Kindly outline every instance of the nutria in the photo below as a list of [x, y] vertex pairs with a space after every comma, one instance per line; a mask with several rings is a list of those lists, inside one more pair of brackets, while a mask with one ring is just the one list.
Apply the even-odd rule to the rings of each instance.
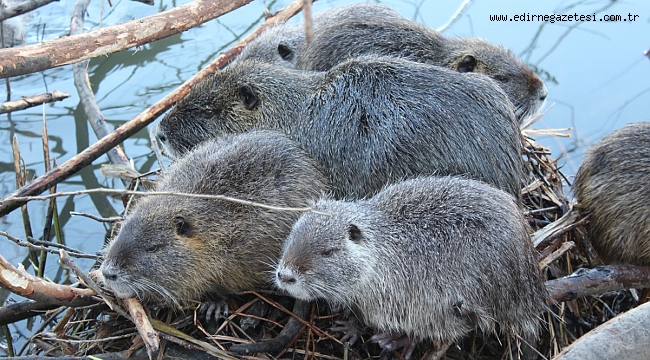
[[577, 203], [576, 208], [584, 215], [590, 214], [587, 230], [588, 236], [597, 253], [604, 262], [650, 266], [650, 196], [648, 192], [650, 185], [650, 121], [628, 125], [607, 136], [595, 145], [587, 152], [584, 160], [577, 173], [573, 187]]
[[377, 16], [347, 17], [339, 22], [332, 22], [319, 27], [315, 30], [312, 42], [301, 47], [296, 56], [296, 67], [305, 70], [327, 70], [347, 59], [368, 53], [403, 57], [411, 60], [445, 67], [461, 72], [476, 72], [485, 74], [495, 80], [508, 96], [515, 107], [517, 119], [522, 120], [537, 113], [547, 97], [547, 90], [543, 82], [522, 62], [511, 51], [478, 38], [450, 38], [422, 24], [400, 17]]
[[484, 183], [456, 177], [420, 177], [388, 186], [371, 199], [352, 202], [321, 199], [312, 208], [327, 215], [305, 212], [295, 224], [285, 243], [281, 258], [276, 269], [275, 284], [294, 297], [305, 300], [323, 299], [333, 305], [352, 309], [361, 320], [378, 332], [375, 338], [381, 345], [392, 349], [396, 344], [409, 345], [425, 340], [446, 344], [459, 340], [475, 327], [486, 333], [500, 332], [535, 337], [540, 316], [545, 309], [546, 290], [539, 274], [527, 225], [513, 197]]
[[[257, 288], [268, 282], [268, 261], [279, 256], [281, 245], [298, 216], [299, 212], [277, 211], [222, 200], [202, 199], [165, 195], [140, 198], [135, 208], [125, 219], [117, 236], [107, 247], [105, 260], [101, 268], [107, 285], [119, 297], [137, 297], [143, 300], [171, 304], [204, 298], [206, 294], [230, 294]], [[327, 189], [326, 180], [319, 167], [300, 147], [281, 133], [270, 131], [254, 131], [207, 141], [174, 163], [172, 168], [158, 180], [156, 190], [197, 194], [222, 195], [280, 207], [304, 207], [313, 199], [318, 198]]]
[[302, 71], [254, 60], [237, 62], [201, 82], [163, 118], [159, 125], [158, 136], [172, 156], [182, 154], [200, 142], [212, 137], [255, 129], [273, 129], [282, 131], [303, 147], [326, 171], [331, 181], [335, 197], [361, 198], [372, 195], [388, 183], [423, 174], [461, 174], [490, 183], [516, 196], [520, 193], [522, 175], [521, 138], [511, 105], [502, 90], [486, 77], [478, 74], [460, 74], [447, 69], [397, 58], [377, 56], [365, 56], [349, 60], [324, 73]]
[[315, 17], [313, 41], [309, 44], [305, 44], [303, 27], [296, 25], [280, 26], [252, 45], [252, 51], [244, 57], [248, 58], [255, 57], [306, 70], [314, 70], [325, 71], [346, 60], [364, 54], [375, 54], [404, 57], [410, 60], [446, 67], [459, 72], [475, 72], [482, 73], [492, 78], [504, 91], [515, 107], [518, 122], [536, 114], [545, 101], [548, 91], [541, 79], [509, 50], [478, 38], [449, 38], [426, 26], [405, 18], [384, 5], [363, 3], [339, 7], [326, 11]]
[[[245, 47], [236, 61], [242, 61], [251, 58], [288, 67], [296, 67], [296, 53], [304, 46], [306, 39], [304, 28], [304, 24], [283, 23], [272, 26], [261, 34]], [[401, 18], [400, 14], [387, 6], [372, 4], [361, 3], [348, 6], [341, 6], [317, 13], [314, 17], [313, 22], [314, 32], [320, 27], [338, 23], [347, 19], [373, 17], [379, 16]]]

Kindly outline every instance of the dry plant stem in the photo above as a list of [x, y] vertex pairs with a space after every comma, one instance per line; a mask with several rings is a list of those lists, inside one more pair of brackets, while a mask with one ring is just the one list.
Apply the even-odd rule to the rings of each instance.
[[[48, 134], [47, 130], [45, 108], [43, 107], [42, 143], [45, 172], [50, 171], [50, 160], [49, 147]], [[51, 199], [48, 205], [47, 212], [44, 224], [43, 235], [43, 239], [49, 242], [52, 228], [52, 222], [56, 209], [56, 199]], [[39, 260], [38, 271], [38, 276], [43, 278], [47, 257], [46, 251], [41, 251]], [[56, 193], [56, 186], [54, 186], [50, 189], [50, 193]]]
[[93, 297], [95, 292], [89, 289], [80, 289], [54, 283], [48, 282], [40, 278], [35, 277], [25, 271], [21, 266], [17, 268], [10, 264], [5, 258], [0, 255], [0, 285], [6, 288], [16, 294], [32, 300], [64, 306], [74, 306], [72, 307], [84, 306], [96, 302]]
[[[103, 138], [111, 132], [98, 105], [94, 94], [91, 88], [87, 70], [89, 60], [85, 60], [73, 65], [73, 73], [74, 83], [78, 93], [85, 113], [94, 132], [99, 139]], [[90, 0], [77, 0], [75, 4], [71, 22], [70, 35], [77, 35], [83, 33], [84, 15]], [[117, 145], [108, 151], [107, 154], [111, 162], [115, 164], [128, 165], [128, 159], [121, 145]]]
[[270, 299], [259, 294], [255, 292], [249, 292], [254, 294], [262, 300], [268, 303], [279, 310], [288, 314], [302, 324], [312, 329], [313, 332], [318, 336], [322, 337], [324, 336], [336, 342], [341, 345], [344, 345], [340, 341], [331, 335], [324, 332], [307, 321], [296, 315], [277, 302]]
[[159, 320], [153, 319], [152, 322], [154, 329], [166, 334], [170, 335], [171, 337], [166, 336], [163, 334], [161, 334], [162, 337], [170, 341], [175, 342], [175, 338], [182, 339], [180, 340], [186, 341], [199, 347], [212, 355], [225, 360], [236, 360], [236, 358], [206, 342], [198, 340], [170, 326]]
[[62, 100], [71, 96], [69, 93], [65, 93], [54, 89], [54, 91], [32, 96], [24, 97], [19, 100], [10, 101], [0, 104], [0, 114], [21, 110], [36, 106], [44, 103], [48, 103]]
[[[221, 54], [212, 62], [175, 90], [137, 116], [79, 154], [71, 158], [53, 170], [35, 179], [27, 185], [12, 194], [0, 203], [0, 218], [20, 206], [24, 202], [6, 202], [14, 198], [39, 194], [54, 184], [61, 182], [91, 163], [107, 151], [145, 127], [180, 99], [187, 95], [194, 86], [210, 74], [226, 65], [240, 53], [244, 46], [258, 36], [267, 28], [275, 24], [285, 21], [297, 13], [301, 8], [302, 0], [296, 0], [268, 20], [229, 50]], [[0, 50], [0, 68], [4, 60], [2, 50]], [[224, 1], [214, 1], [219, 4]]]
[[128, 22], [92, 31], [85, 33], [43, 42], [38, 44], [4, 49], [0, 49], [0, 78], [4, 78], [36, 72], [109, 54], [164, 38], [192, 28], [247, 4], [253, 0], [196, 0], [188, 4], [182, 5], [164, 12]]
[[0, 8], [0, 21], [13, 17], [24, 14], [39, 7], [46, 5], [54, 1], [59, 1], [57, 0], [30, 0], [5, 8]]
[[547, 281], [546, 286], [548, 293], [548, 303], [569, 301], [581, 297], [632, 288], [650, 288], [650, 267], [646, 267], [627, 265], [611, 265], [607, 266], [599, 266], [592, 269], [584, 268], [580, 269], [571, 275], [561, 278]]
[[146, 312], [140, 303], [136, 299], [130, 298], [123, 299], [123, 301], [133, 319], [133, 321], [146, 347], [149, 357], [152, 358], [154, 353], [158, 351], [160, 344], [158, 333], [153, 328]]
[[[12, 148], [14, 163], [14, 168], [16, 180], [16, 187], [19, 188], [23, 187], [25, 184], [25, 175], [23, 169], [21, 166], [21, 160], [18, 140], [16, 136], [13, 136]], [[24, 204], [21, 208], [23, 224], [24, 229], [26, 237], [33, 237], [27, 204]], [[30, 261], [35, 265], [38, 261], [36, 253], [31, 250], [28, 252]]]
[[574, 242], [570, 241], [568, 242], [563, 243], [561, 247], [552, 253], [550, 254], [539, 263], [539, 267], [540, 271], [544, 269], [567, 252], [568, 251], [574, 247]]

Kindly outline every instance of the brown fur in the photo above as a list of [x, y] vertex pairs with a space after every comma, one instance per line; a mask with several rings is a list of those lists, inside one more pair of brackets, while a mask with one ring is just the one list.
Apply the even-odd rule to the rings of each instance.
[[[223, 200], [200, 199], [167, 195], [145, 197], [139, 200], [136, 207], [126, 218], [117, 237], [107, 247], [105, 260], [101, 267], [106, 285], [119, 297], [137, 297], [143, 300], [161, 303], [180, 303], [190, 300], [203, 300], [208, 294], [224, 295], [257, 288], [266, 284], [271, 266], [277, 260], [282, 243], [300, 214], [296, 212], [266, 210], [255, 206], [238, 204]], [[269, 131], [255, 131], [208, 141], [175, 163], [170, 171], [159, 180], [156, 190], [199, 194], [222, 195], [280, 207], [304, 207], [327, 190], [325, 178], [317, 164], [293, 142], [280, 133]]]
[[626, 126], [609, 135], [592, 147], [586, 154], [584, 162], [579, 169], [573, 186], [575, 195], [578, 202], [577, 207], [582, 215], [591, 214], [587, 227], [589, 239], [602, 260], [608, 263], [617, 263], [650, 266], [650, 191], [650, 122], [642, 122]]

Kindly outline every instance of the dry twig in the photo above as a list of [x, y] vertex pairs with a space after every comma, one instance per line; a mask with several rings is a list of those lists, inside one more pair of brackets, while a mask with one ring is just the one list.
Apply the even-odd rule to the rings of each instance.
[[70, 94], [54, 90], [54, 91], [37, 95], [25, 97], [19, 100], [10, 101], [0, 104], [0, 114], [21, 110], [36, 106], [44, 103], [48, 103], [62, 100], [66, 98], [70, 97]]

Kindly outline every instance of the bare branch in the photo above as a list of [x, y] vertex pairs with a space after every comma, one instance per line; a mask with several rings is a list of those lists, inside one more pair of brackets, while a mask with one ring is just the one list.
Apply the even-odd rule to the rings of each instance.
[[29, 0], [24, 2], [5, 8], [0, 7], [0, 21], [13, 17], [24, 14], [37, 8], [48, 4], [54, 1], [59, 1], [57, 0]]
[[0, 114], [21, 110], [36, 106], [44, 103], [48, 103], [62, 100], [71, 96], [69, 95], [71, 94], [62, 92], [55, 90], [55, 91], [32, 96], [24, 97], [22, 99], [10, 101], [0, 104]]
[[[218, 69], [222, 68], [239, 54], [245, 45], [261, 34], [266, 28], [287, 20], [301, 9], [302, 0], [296, 0], [272, 17], [229, 50], [221, 54], [212, 62], [175, 90], [134, 118], [86, 149], [50, 171], [42, 175], [16, 191], [0, 203], [0, 217], [21, 206], [23, 202], [11, 200], [20, 197], [39, 194], [56, 184], [66, 179], [91, 163], [107, 151], [145, 127], [179, 100], [188, 94], [191, 89], [199, 82]], [[0, 65], [4, 60], [2, 50], [0, 50]], [[219, 4], [222, 1], [214, 1]]]
[[633, 288], [650, 288], [650, 268], [637, 266], [625, 265], [611, 265], [609, 266], [599, 266], [592, 269], [584, 268], [580, 269], [571, 275], [561, 278], [547, 281], [546, 285], [549, 295], [549, 300], [558, 302], [569, 301], [583, 296], [603, 294], [607, 292]]
[[182, 5], [164, 12], [128, 22], [95, 30], [82, 34], [46, 41], [38, 44], [12, 48], [0, 49], [0, 78], [4, 78], [36, 72], [51, 68], [70, 64], [120, 51], [167, 37], [199, 25], [247, 4], [253, 0], [196, 0], [188, 4]]

